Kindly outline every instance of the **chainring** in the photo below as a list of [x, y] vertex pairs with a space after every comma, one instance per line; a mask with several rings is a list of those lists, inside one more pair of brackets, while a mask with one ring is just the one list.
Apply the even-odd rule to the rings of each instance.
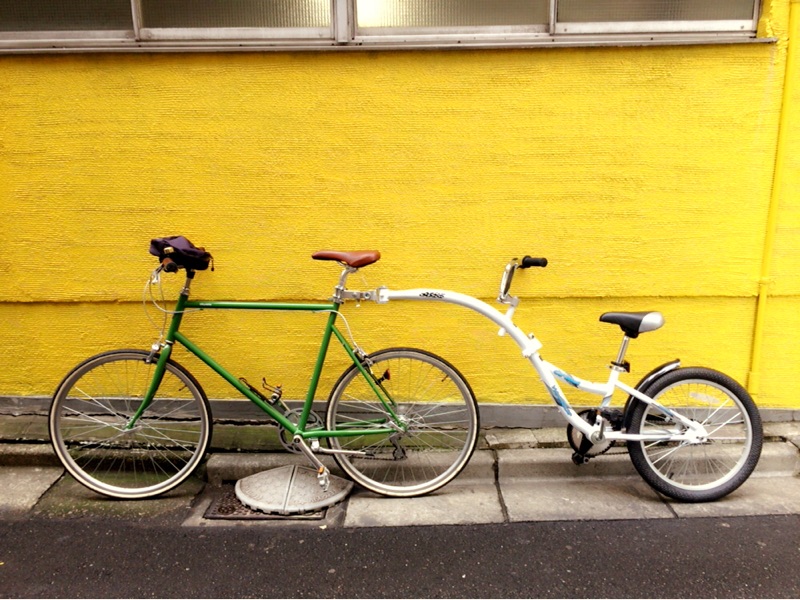
[[[581, 443], [584, 437], [583, 433], [569, 424], [567, 427], [567, 438], [571, 447], [575, 452], [580, 454]], [[614, 440], [603, 440], [592, 445], [588, 451], [582, 454], [587, 457], [594, 457], [603, 454], [609, 450], [614, 444]], [[577, 414], [589, 423], [588, 416], [593, 409], [587, 409]]]
[[[278, 425], [279, 440], [284, 449], [291, 453], [298, 454], [302, 453], [301, 449], [293, 442], [293, 436], [284, 426]], [[306, 425], [306, 428], [323, 427], [323, 420], [316, 412], [310, 411]], [[299, 421], [303, 409], [298, 408], [286, 412], [284, 415], [289, 421], [296, 425]]]

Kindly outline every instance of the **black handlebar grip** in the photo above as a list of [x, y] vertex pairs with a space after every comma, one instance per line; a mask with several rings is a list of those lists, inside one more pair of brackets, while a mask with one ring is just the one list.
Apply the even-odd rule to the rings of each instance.
[[179, 265], [170, 258], [163, 258], [162, 264], [164, 271], [168, 273], [176, 273], [179, 269]]
[[526, 256], [521, 260], [520, 268], [539, 267], [546, 267], [549, 261], [545, 258], [535, 258], [530, 256]]

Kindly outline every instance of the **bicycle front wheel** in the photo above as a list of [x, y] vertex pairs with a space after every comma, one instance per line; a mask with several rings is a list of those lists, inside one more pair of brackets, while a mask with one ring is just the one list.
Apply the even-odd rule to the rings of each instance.
[[[639, 474], [656, 490], [672, 498], [687, 502], [702, 502], [716, 500], [736, 490], [753, 472], [759, 459], [762, 445], [762, 429], [758, 409], [746, 390], [733, 379], [714, 370], [703, 368], [686, 368], [673, 371], [656, 380], [647, 391], [647, 395], [668, 410], [701, 424], [707, 431], [707, 438], [698, 443], [663, 441], [628, 441], [629, 455]], [[684, 432], [685, 428], [680, 422], [653, 406], [640, 401], [634, 405], [629, 433], [665, 435]]]
[[[336, 451], [351, 451], [334, 455], [339, 466], [358, 484], [371, 491], [387, 496], [406, 497], [424, 495], [440, 488], [455, 478], [467, 464], [475, 449], [479, 430], [479, 417], [477, 405], [471, 389], [461, 374], [445, 360], [425, 351], [403, 348], [382, 350], [370, 355], [364, 365], [370, 375], [371, 383], [366, 380], [355, 365], [346, 371], [333, 388], [328, 405], [326, 427], [341, 434], [329, 438], [329, 446]], [[385, 402], [377, 398], [373, 385], [380, 389]]]
[[137, 499], [155, 496], [171, 490], [187, 479], [202, 460], [211, 435], [211, 422], [208, 401], [199, 385], [185, 369], [172, 361], [168, 361], [162, 382], [151, 404], [135, 423], [131, 422], [152, 380], [155, 363], [146, 363], [148, 353], [136, 350], [121, 350], [97, 355], [80, 364], [68, 374], [55, 393], [49, 415], [50, 437], [56, 453], [67, 471], [80, 483], [100, 494], [120, 499]]

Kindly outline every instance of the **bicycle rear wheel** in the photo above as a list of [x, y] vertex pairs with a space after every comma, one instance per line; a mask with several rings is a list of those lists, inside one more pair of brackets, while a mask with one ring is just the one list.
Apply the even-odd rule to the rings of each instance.
[[67, 375], [55, 393], [49, 415], [50, 436], [55, 451], [65, 468], [77, 481], [98, 493], [115, 498], [134, 499], [156, 496], [175, 488], [190, 476], [202, 459], [211, 436], [211, 422], [208, 401], [199, 385], [185, 369], [172, 361], [168, 361], [162, 382], [151, 404], [130, 430], [128, 424], [140, 405], [152, 379], [155, 363], [147, 363], [148, 352], [134, 350], [121, 350], [100, 354], [83, 362]]
[[[337, 431], [358, 430], [364, 432], [358, 435], [329, 437], [329, 446], [335, 450], [354, 451], [360, 454], [334, 454], [337, 463], [354, 481], [369, 490], [387, 496], [404, 497], [424, 495], [440, 488], [456, 477], [467, 464], [475, 448], [479, 430], [478, 408], [472, 391], [462, 375], [446, 361], [428, 352], [405, 348], [381, 350], [369, 356], [367, 368], [375, 384], [382, 388], [389, 400], [388, 407], [378, 400], [371, 386], [354, 365], [346, 371], [333, 388], [329, 402], [326, 420], [327, 429]], [[384, 430], [374, 434], [369, 430]]]
[[[762, 445], [762, 429], [758, 409], [746, 390], [731, 378], [714, 370], [703, 368], [683, 368], [671, 372], [656, 380], [647, 390], [647, 395], [666, 408], [703, 425], [708, 433], [707, 439], [700, 443], [661, 441], [629, 441], [628, 446], [631, 459], [639, 474], [656, 490], [672, 498], [687, 502], [702, 502], [716, 500], [734, 491], [750, 476], [759, 459]], [[683, 432], [685, 427], [665, 413], [646, 403], [638, 401], [633, 408], [629, 432], [635, 434], [666, 434]]]

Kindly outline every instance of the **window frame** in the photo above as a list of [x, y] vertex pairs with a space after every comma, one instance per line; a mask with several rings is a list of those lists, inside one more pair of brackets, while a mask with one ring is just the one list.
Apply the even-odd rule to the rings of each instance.
[[150, 51], [312, 50], [395, 49], [474, 47], [505, 47], [699, 44], [718, 43], [775, 42], [774, 38], [758, 38], [756, 32], [763, 0], [753, 0], [753, 20], [685, 21], [617, 21], [582, 23], [556, 21], [558, 0], [550, 0], [550, 23], [515, 26], [403, 28], [358, 27], [356, 0], [330, 0], [331, 26], [322, 28], [156, 28], [143, 26], [140, 0], [131, 0], [131, 30], [29, 31], [0, 32], [0, 53], [35, 52]]

